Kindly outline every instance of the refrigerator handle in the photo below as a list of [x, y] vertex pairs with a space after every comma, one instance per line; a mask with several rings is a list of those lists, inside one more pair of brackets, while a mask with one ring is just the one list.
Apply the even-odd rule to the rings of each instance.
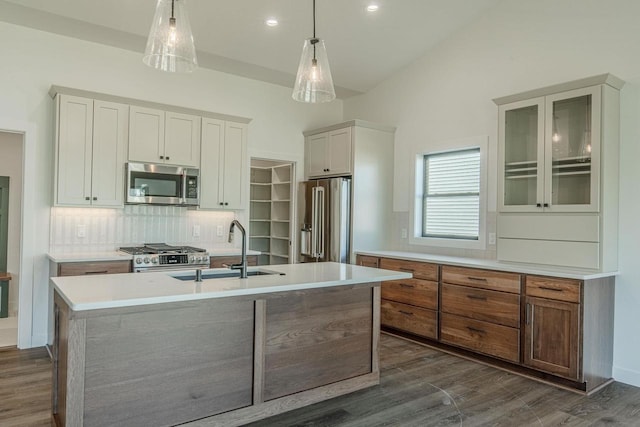
[[318, 222], [317, 213], [318, 215], [317, 202], [317, 187], [312, 187], [312, 191], [311, 204], [312, 202], [311, 211], [312, 216], [311, 221], [311, 233], [310, 256], [314, 258], [317, 257], [317, 244], [318, 230], [317, 226]]
[[325, 238], [325, 189], [322, 187], [317, 187], [317, 197], [318, 201], [316, 205], [318, 212], [318, 222], [316, 230], [317, 230], [319, 235], [316, 240], [317, 245], [317, 256], [320, 258], [324, 258]]

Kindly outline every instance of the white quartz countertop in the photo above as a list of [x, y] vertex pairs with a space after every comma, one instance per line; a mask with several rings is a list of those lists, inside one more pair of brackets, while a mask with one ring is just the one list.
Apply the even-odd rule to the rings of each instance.
[[[49, 253], [48, 256], [50, 260], [57, 263], [78, 262], [104, 261], [127, 260], [131, 260], [133, 255], [118, 251], [107, 251], [105, 252], [89, 252], [67, 253]], [[241, 255], [241, 250], [233, 248], [203, 248], [206, 249], [210, 256], [237, 256]], [[251, 250], [247, 250], [247, 255], [258, 255], [262, 252]]]
[[[249, 270], [266, 270], [284, 274], [251, 276], [246, 279], [228, 278], [205, 279], [201, 282], [179, 280], [172, 276], [194, 274], [194, 271], [137, 273], [85, 276], [52, 277], [50, 282], [73, 311], [80, 311], [141, 305], [258, 294], [339, 286], [410, 278], [412, 274], [339, 263], [328, 262], [323, 263], [289, 264], [249, 268]], [[217, 272], [229, 272], [229, 269], [204, 269], [203, 276]]]
[[600, 272], [592, 270], [551, 266], [520, 263], [505, 262], [481, 259], [461, 257], [445, 256], [421, 253], [394, 251], [356, 251], [357, 254], [408, 260], [429, 262], [450, 265], [503, 271], [527, 274], [531, 274], [583, 280], [595, 279], [614, 276], [620, 273], [616, 271], [610, 272]]

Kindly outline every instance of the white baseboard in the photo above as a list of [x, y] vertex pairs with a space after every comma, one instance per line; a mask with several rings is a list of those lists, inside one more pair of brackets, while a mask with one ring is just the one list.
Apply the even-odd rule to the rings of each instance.
[[619, 367], [613, 366], [613, 376], [616, 382], [620, 382], [634, 386], [640, 387], [640, 372]]

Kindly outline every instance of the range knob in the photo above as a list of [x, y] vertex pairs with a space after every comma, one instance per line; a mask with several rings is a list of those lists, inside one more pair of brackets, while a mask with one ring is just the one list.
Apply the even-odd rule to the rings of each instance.
[[189, 258], [189, 262], [191, 263], [195, 263], [196, 262], [196, 258], [194, 256], [190, 256]]
[[153, 257], [152, 256], [151, 261], [153, 264], [157, 264], [158, 263], [158, 259], [157, 257]]
[[150, 258], [149, 257], [145, 257], [144, 259], [144, 263], [147, 264], [150, 262]]
[[137, 264], [141, 264], [142, 262], [142, 260], [139, 256], [138, 259], [137, 257], [135, 261], [136, 263]]

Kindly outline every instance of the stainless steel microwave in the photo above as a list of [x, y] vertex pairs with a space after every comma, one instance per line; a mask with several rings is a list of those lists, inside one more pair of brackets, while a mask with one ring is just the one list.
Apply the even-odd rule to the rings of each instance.
[[139, 163], [130, 163], [126, 166], [126, 181], [127, 185], [126, 194], [126, 204], [151, 204], [166, 205], [195, 206], [199, 205], [200, 183], [199, 169], [175, 166]]

